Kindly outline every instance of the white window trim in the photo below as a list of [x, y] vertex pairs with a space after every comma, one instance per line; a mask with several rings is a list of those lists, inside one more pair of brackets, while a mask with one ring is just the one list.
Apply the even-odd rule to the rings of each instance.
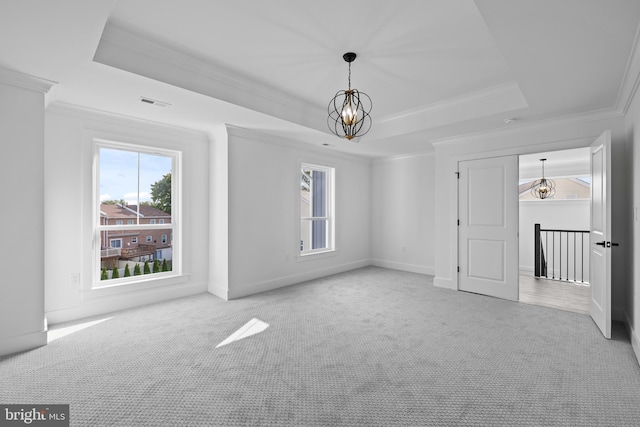
[[[141, 284], [148, 282], [154, 282], [163, 283], [168, 279], [182, 276], [182, 249], [181, 245], [182, 225], [180, 220], [182, 199], [181, 190], [181, 178], [182, 152], [178, 150], [159, 148], [150, 146], [113, 141], [100, 138], [93, 138], [93, 192], [92, 197], [93, 210], [92, 231], [93, 235], [92, 254], [92, 279], [84, 289], [92, 291], [109, 288], [115, 288], [125, 285], [133, 290], [138, 289]], [[100, 198], [99, 179], [100, 175], [99, 156], [100, 148], [122, 149], [135, 152], [167, 156], [172, 158], [172, 223], [159, 225], [144, 224], [124, 225], [118, 225], [117, 229], [123, 231], [139, 231], [157, 228], [165, 229], [170, 228], [173, 234], [172, 245], [172, 271], [156, 273], [150, 275], [132, 276], [100, 281], [101, 272], [100, 247], [100, 233], [104, 230], [113, 229], [117, 226], [100, 226]]]
[[325, 217], [302, 217], [300, 213], [300, 186], [296, 185], [297, 191], [296, 204], [297, 216], [298, 218], [296, 236], [301, 236], [301, 222], [304, 220], [328, 220], [328, 224], [327, 237], [328, 243], [326, 248], [321, 248], [301, 251], [299, 247], [299, 242], [297, 242], [297, 261], [304, 261], [312, 259], [317, 259], [335, 255], [336, 251], [335, 236], [335, 178], [336, 170], [335, 166], [313, 162], [301, 161], [298, 163], [297, 176], [297, 182], [299, 182], [301, 170], [305, 168], [310, 168], [323, 171], [327, 173], [327, 187], [329, 190], [329, 196], [327, 200], [327, 212], [329, 215]]

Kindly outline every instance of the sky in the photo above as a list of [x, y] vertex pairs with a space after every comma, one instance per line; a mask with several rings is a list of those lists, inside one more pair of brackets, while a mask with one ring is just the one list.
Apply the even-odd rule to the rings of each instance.
[[151, 201], [151, 185], [171, 171], [171, 157], [101, 147], [100, 152], [100, 200], [124, 200], [131, 205], [136, 205], [138, 201], [138, 154], [140, 157], [140, 182], [139, 189], [140, 202]]

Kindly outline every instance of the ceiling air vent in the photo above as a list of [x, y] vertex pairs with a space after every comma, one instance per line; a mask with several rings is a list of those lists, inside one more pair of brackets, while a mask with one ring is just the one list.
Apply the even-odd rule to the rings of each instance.
[[145, 97], [140, 97], [140, 101], [144, 103], [156, 106], [165, 108], [170, 106], [171, 104], [161, 101]]

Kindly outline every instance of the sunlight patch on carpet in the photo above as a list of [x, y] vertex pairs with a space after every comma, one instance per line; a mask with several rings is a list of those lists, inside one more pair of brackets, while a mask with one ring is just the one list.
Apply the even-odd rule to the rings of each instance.
[[108, 318], [102, 319], [83, 323], [57, 329], [49, 330], [47, 334], [48, 343], [49, 343], [63, 337], [98, 324], [108, 320], [113, 319], [113, 316]]
[[215, 347], [218, 348], [231, 343], [250, 336], [257, 334], [266, 330], [269, 326], [268, 324], [256, 318], [253, 318], [243, 326], [219, 344]]

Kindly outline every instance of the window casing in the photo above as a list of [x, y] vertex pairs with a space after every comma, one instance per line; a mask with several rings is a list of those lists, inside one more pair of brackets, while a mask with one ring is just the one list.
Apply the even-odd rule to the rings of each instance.
[[[180, 214], [180, 175], [181, 153], [173, 150], [101, 140], [94, 140], [94, 186], [93, 197], [94, 208], [94, 254], [92, 287], [96, 288], [108, 286], [123, 285], [181, 275]], [[170, 200], [168, 208], [169, 213], [159, 212], [167, 217], [163, 224], [151, 224], [149, 220], [145, 220], [145, 214], [151, 209], [156, 209], [150, 201], [145, 200], [152, 191], [148, 184], [149, 179], [154, 184], [167, 177], [169, 185], [168, 196]], [[160, 252], [165, 258], [157, 260], [161, 263], [166, 259], [170, 265], [170, 271], [124, 277], [125, 265], [129, 264], [129, 269], [132, 273], [137, 263], [143, 269], [145, 261], [152, 262]], [[125, 175], [126, 194], [108, 194], [119, 202], [102, 203], [101, 191], [114, 177]], [[112, 219], [120, 211], [134, 219], [126, 219], [126, 226], [121, 219]], [[157, 248], [162, 234], [170, 236], [162, 242], [161, 252]], [[112, 268], [119, 268], [119, 278], [113, 278]], [[138, 235], [145, 235], [145, 244], [139, 243]], [[109, 280], [103, 280], [103, 274], [107, 269]], [[127, 203], [122, 203], [124, 197], [134, 198]], [[122, 164], [112, 161], [122, 156]], [[122, 236], [129, 241], [124, 245]]]
[[319, 253], [335, 251], [334, 238], [334, 183], [335, 169], [331, 167], [302, 163], [300, 179], [300, 254], [304, 256]]

